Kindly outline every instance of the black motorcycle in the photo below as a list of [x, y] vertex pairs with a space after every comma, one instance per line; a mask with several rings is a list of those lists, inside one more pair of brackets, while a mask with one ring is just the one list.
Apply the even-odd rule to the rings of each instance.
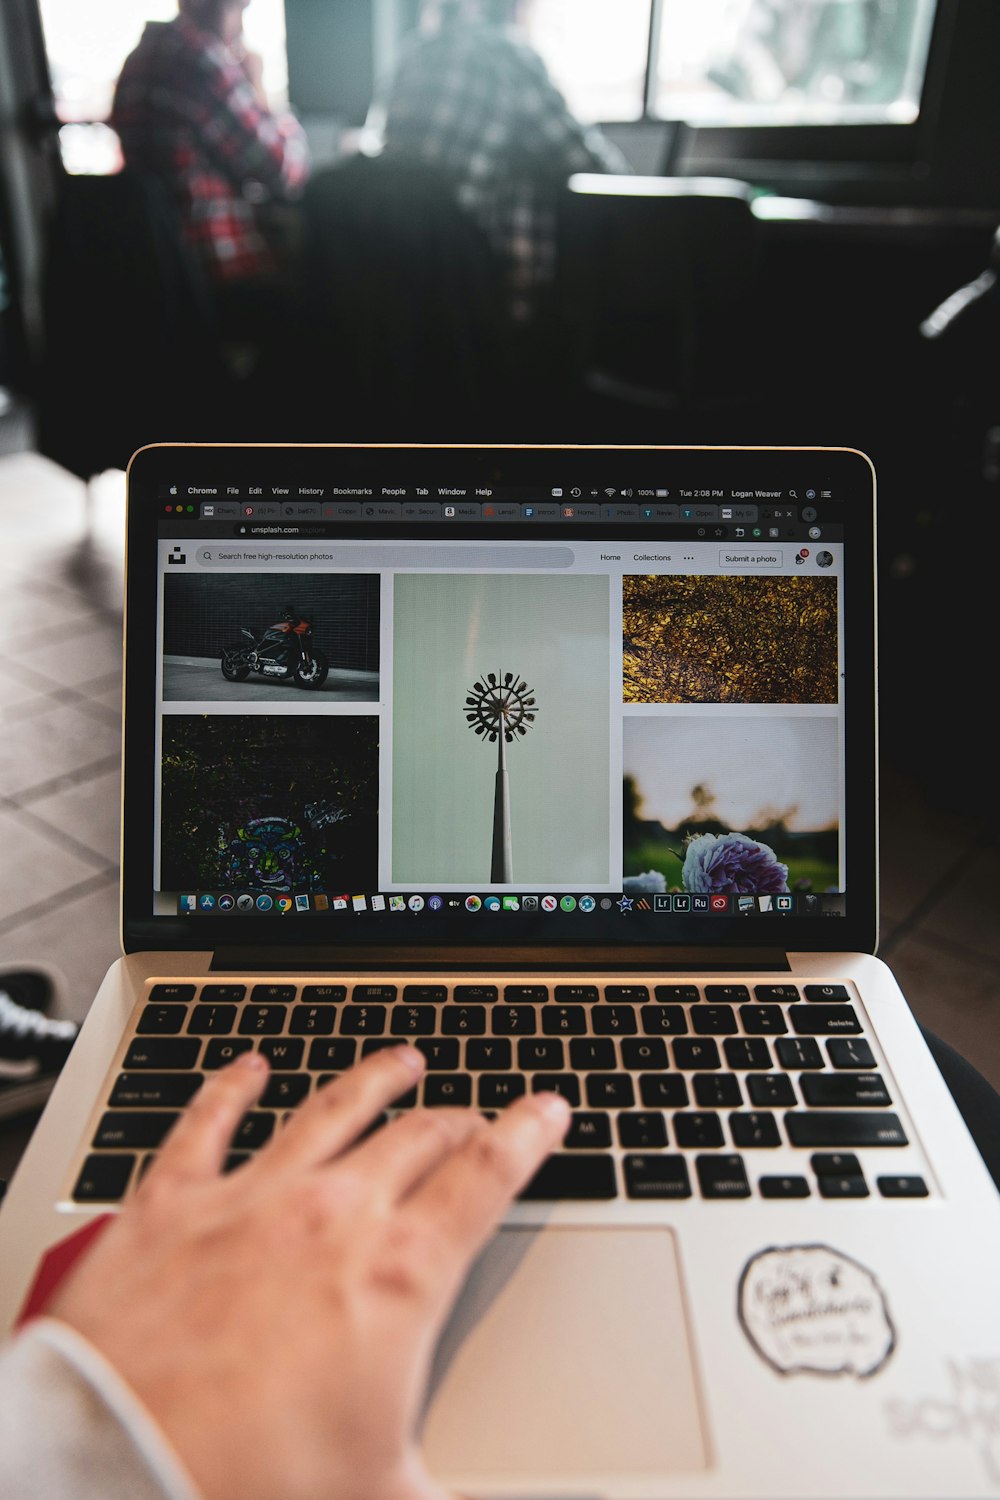
[[223, 646], [221, 654], [221, 671], [227, 681], [241, 682], [254, 672], [273, 681], [290, 682], [304, 689], [318, 689], [328, 677], [329, 665], [326, 655], [312, 644], [312, 626], [301, 633], [285, 632], [272, 628], [262, 631], [254, 627], [244, 627], [241, 632], [244, 640]]

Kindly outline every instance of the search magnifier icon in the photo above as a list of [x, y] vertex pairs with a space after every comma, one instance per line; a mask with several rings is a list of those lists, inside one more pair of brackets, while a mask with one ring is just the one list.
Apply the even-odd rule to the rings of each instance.
[[788, 492], [791, 498], [797, 498], [797, 489], [791, 488]]

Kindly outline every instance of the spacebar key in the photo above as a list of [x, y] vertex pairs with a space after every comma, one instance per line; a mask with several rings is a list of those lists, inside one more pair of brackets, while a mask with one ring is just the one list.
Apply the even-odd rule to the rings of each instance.
[[879, 1112], [837, 1111], [787, 1112], [784, 1117], [789, 1139], [793, 1146], [820, 1147], [904, 1146], [908, 1144], [907, 1137], [899, 1119], [895, 1114]]
[[575, 1153], [551, 1155], [517, 1196], [522, 1199], [546, 1200], [561, 1199], [609, 1199], [617, 1196], [614, 1163], [610, 1155]]

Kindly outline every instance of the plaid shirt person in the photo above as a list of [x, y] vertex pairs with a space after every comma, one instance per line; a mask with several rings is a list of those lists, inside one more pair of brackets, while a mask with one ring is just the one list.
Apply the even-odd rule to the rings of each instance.
[[504, 268], [510, 314], [517, 323], [530, 320], [553, 276], [556, 244], [555, 206], [558, 190], [573, 172], [629, 172], [627, 161], [598, 129], [585, 127], [574, 118], [537, 52], [495, 16], [513, 7], [484, 0], [444, 1], [429, 24], [438, 28], [416, 35], [404, 50], [384, 101], [373, 111], [369, 124], [387, 159], [412, 160], [453, 177], [458, 201], [480, 225]]
[[214, 285], [269, 281], [279, 273], [279, 255], [259, 222], [261, 205], [294, 198], [309, 174], [309, 156], [305, 133], [293, 114], [275, 114], [265, 107], [234, 50], [218, 36], [200, 28], [183, 13], [169, 22], [147, 22], [139, 43], [123, 64], [116, 86], [109, 122], [117, 133], [126, 165], [156, 175], [168, 184], [179, 205], [184, 233]]

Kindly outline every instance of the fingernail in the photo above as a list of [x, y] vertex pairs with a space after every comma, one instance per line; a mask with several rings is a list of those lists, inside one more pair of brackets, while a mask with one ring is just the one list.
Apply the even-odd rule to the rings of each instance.
[[395, 1049], [403, 1062], [415, 1073], [422, 1069], [424, 1061], [423, 1055], [418, 1049], [405, 1045]]
[[536, 1106], [545, 1113], [555, 1118], [563, 1119], [567, 1118], [570, 1112], [570, 1105], [563, 1095], [553, 1090], [546, 1090], [538, 1093], [534, 1096]]
[[250, 1050], [240, 1054], [236, 1061], [236, 1065], [252, 1071], [262, 1071], [266, 1065], [264, 1057], [258, 1052], [254, 1050]]

